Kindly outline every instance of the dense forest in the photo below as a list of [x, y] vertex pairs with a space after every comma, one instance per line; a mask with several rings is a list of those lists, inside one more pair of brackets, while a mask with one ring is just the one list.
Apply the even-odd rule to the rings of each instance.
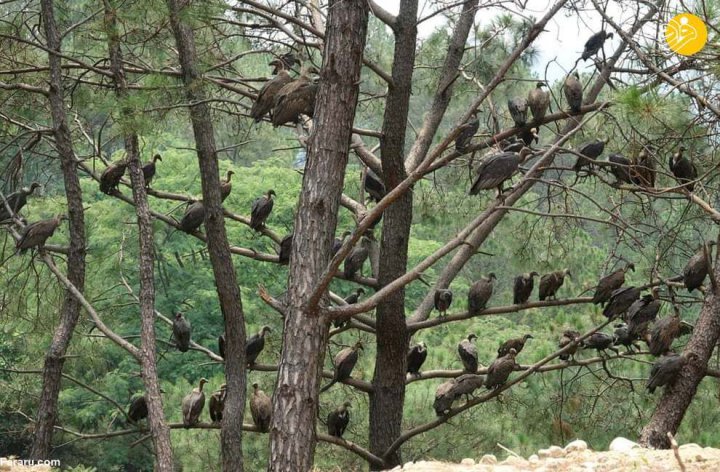
[[[717, 447], [720, 318], [718, 258], [720, 117], [718, 1], [538, 0], [248, 0], [242, 1], [12, 0], [0, 2], [0, 385], [0, 457], [59, 460], [69, 470], [241, 471], [380, 470], [425, 457], [451, 461], [510, 450], [523, 454], [579, 437], [598, 450], [620, 435], [652, 447], [669, 448], [669, 437]], [[673, 17], [691, 12], [707, 25], [707, 45], [687, 56], [674, 51]], [[677, 35], [690, 34], [678, 19]]]

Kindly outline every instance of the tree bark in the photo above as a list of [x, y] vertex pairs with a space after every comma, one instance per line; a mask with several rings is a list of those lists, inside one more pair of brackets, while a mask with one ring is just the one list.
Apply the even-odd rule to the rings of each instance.
[[[73, 148], [65, 110], [60, 57], [61, 38], [54, 17], [53, 0], [41, 0], [41, 15], [46, 37], [49, 62], [49, 92], [48, 96], [52, 117], [56, 149], [60, 158], [68, 209], [70, 242], [67, 263], [67, 277], [79, 291], [84, 291], [85, 273], [85, 247], [84, 214], [82, 199], [82, 192], [75, 163]], [[43, 370], [43, 385], [37, 413], [34, 435], [29, 458], [37, 460], [44, 460], [50, 458], [52, 436], [57, 417], [57, 404], [61, 383], [61, 376], [66, 353], [80, 314], [80, 303], [71, 295], [70, 291], [66, 291], [62, 306], [60, 323], [56, 329], [49, 349], [46, 355]]]
[[[141, 339], [140, 358], [142, 374], [145, 386], [148, 415], [148, 424], [154, 447], [156, 470], [163, 472], [172, 472], [174, 465], [170, 435], [170, 430], [165, 420], [156, 363], [156, 343], [154, 306], [155, 300], [154, 273], [154, 253], [152, 224], [139, 153], [138, 136], [133, 132], [128, 132], [124, 137], [124, 141], [138, 222], [140, 291]], [[128, 96], [126, 80], [117, 26], [116, 11], [108, 0], [104, 0], [106, 33], [108, 37], [108, 48], [115, 89], [119, 100], [122, 104]], [[124, 106], [121, 111], [123, 129], [133, 129], [132, 119], [133, 111]]]
[[187, 2], [180, 0], [167, 0], [171, 24], [178, 50], [186, 96], [191, 105], [190, 112], [199, 162], [205, 211], [205, 226], [208, 250], [225, 325], [226, 346], [225, 371], [227, 387], [227, 397], [225, 402], [221, 434], [222, 469], [229, 472], [241, 472], [243, 468], [242, 443], [242, 423], [246, 396], [245, 345], [246, 339], [242, 301], [225, 228], [220, 192], [220, 181], [211, 111], [206, 101], [206, 96], [197, 62], [194, 33], [191, 27], [185, 22], [185, 18], [192, 18], [186, 13]]
[[328, 264], [337, 222], [339, 205], [342, 192], [354, 117], [359, 91], [360, 70], [368, 23], [368, 6], [365, 0], [331, 0], [328, 7], [327, 32], [325, 40], [320, 86], [317, 97], [313, 133], [309, 140], [308, 162], [305, 171], [294, 228], [294, 236], [290, 262], [283, 346], [273, 401], [269, 472], [299, 471], [306, 472], [312, 468], [316, 439], [315, 422], [318, 412], [318, 393], [328, 334], [328, 320], [320, 314], [320, 308], [308, 309], [306, 305], [314, 290], [314, 286]]
[[[407, 365], [408, 335], [405, 318], [405, 289], [401, 288], [379, 303], [376, 312], [376, 359], [373, 380], [373, 390], [370, 394], [369, 442], [371, 452], [380, 457], [401, 435]], [[405, 170], [405, 139], [414, 66], [417, 34], [417, 0], [403, 0], [394, 26], [395, 44], [392, 75], [393, 85], [388, 91], [380, 143], [384, 183], [387, 190], [394, 188], [407, 177]], [[413, 210], [413, 191], [408, 191], [384, 211], [378, 280], [380, 288], [404, 274], [407, 268], [408, 248]], [[388, 468], [401, 464], [401, 452], [399, 449], [386, 459]]]

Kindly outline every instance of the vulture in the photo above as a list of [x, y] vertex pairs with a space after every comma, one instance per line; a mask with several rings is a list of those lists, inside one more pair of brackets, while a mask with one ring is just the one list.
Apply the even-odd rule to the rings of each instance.
[[203, 392], [203, 385], [208, 382], [206, 378], [201, 378], [199, 382], [199, 387], [193, 389], [192, 392], [185, 396], [182, 402], [183, 424], [185, 428], [195, 425], [198, 422], [205, 403], [205, 395]]
[[41, 220], [27, 225], [23, 228], [20, 234], [20, 238], [16, 243], [16, 249], [20, 254], [24, 253], [27, 249], [35, 248], [39, 248], [45, 244], [48, 239], [52, 236], [63, 220], [67, 219], [67, 215], [58, 215], [53, 218], [45, 220]]
[[532, 293], [534, 286], [534, 277], [539, 276], [537, 272], [533, 271], [533, 272], [523, 274], [515, 278], [513, 293], [513, 303], [517, 305], [527, 303]]
[[363, 181], [363, 186], [372, 201], [379, 202], [386, 194], [386, 190], [383, 182], [381, 178], [372, 170], [368, 167], [366, 170]]
[[484, 376], [476, 374], [462, 374], [455, 379], [454, 385], [451, 391], [451, 395], [456, 399], [460, 398], [463, 395], [470, 396], [476, 390], [483, 386], [485, 380]]
[[221, 201], [223, 201], [228, 197], [231, 192], [232, 188], [231, 178], [235, 171], [229, 170], [227, 174], [226, 180], [220, 182], [220, 187]]
[[414, 376], [420, 376], [420, 369], [424, 363], [427, 357], [427, 348], [425, 342], [421, 342], [411, 347], [410, 346], [407, 356], [407, 373], [408, 373]]
[[[343, 300], [349, 305], [354, 304], [358, 302], [362, 294], [366, 293], [363, 287], [358, 288], [352, 293]], [[347, 323], [347, 319], [342, 319], [338, 318], [333, 321], [333, 325], [337, 328], [341, 328]]]
[[225, 400], [226, 398], [226, 384], [222, 384], [219, 390], [215, 392], [210, 396], [209, 403], [209, 412], [211, 419], [212, 423], [218, 423], [222, 421]]
[[658, 320], [657, 320], [653, 326], [650, 333], [650, 339], [648, 343], [649, 350], [652, 355], [658, 357], [668, 352], [671, 348], [673, 341], [680, 335], [681, 327], [681, 321], [678, 313]]
[[603, 315], [609, 319], [613, 319], [624, 314], [630, 307], [633, 303], [639, 299], [641, 290], [635, 287], [625, 287], [623, 288], [619, 288], [613, 291], [603, 311]]
[[672, 385], [681, 371], [688, 361], [696, 360], [698, 356], [694, 353], [685, 353], [681, 355], [670, 354], [659, 359], [653, 364], [647, 384], [646, 388], [650, 394], [653, 394], [656, 388], [667, 385]]
[[487, 277], [482, 277], [477, 281], [473, 283], [468, 292], [468, 309], [470, 316], [477, 316], [485, 309], [490, 298], [492, 296], [494, 284], [496, 277], [494, 273], [490, 273]]
[[624, 268], [616, 270], [616, 271], [603, 278], [598, 282], [592, 301], [595, 304], [601, 304], [603, 307], [610, 298], [613, 292], [624, 284], [625, 280], [625, 273], [630, 269], [634, 271], [635, 269], [634, 264], [628, 263]]
[[359, 350], [363, 349], [362, 341], [358, 341], [352, 346], [342, 350], [334, 357], [334, 372], [333, 377], [329, 384], [328, 384], [319, 391], [321, 393], [327, 390], [339, 381], [344, 381], [350, 378], [353, 369], [358, 361], [359, 355]]
[[497, 188], [500, 196], [503, 192], [503, 183], [514, 175], [517, 171], [519, 166], [532, 152], [529, 148], [523, 148], [519, 153], [509, 152], [498, 153], [485, 158], [478, 167], [477, 174], [469, 193], [471, 195], [476, 195], [482, 190], [487, 190]]
[[636, 337], [644, 339], [649, 324], [655, 320], [661, 307], [661, 302], [658, 297], [659, 293], [657, 289], [653, 288], [652, 295], [645, 295], [633, 303], [627, 311], [625, 317], [628, 327], [629, 332]]
[[434, 296], [434, 306], [437, 311], [439, 311], [441, 316], [445, 315], [452, 302], [453, 294], [451, 290], [447, 289], [436, 289]]
[[583, 167], [587, 166], [591, 168], [593, 167], [592, 163], [587, 158], [594, 160], [597, 160], [599, 156], [603, 153], [605, 145], [605, 141], [598, 139], [584, 143], [579, 147], [578, 152], [580, 154], [573, 168], [576, 172], [581, 170]]
[[[503, 140], [497, 147], [504, 152], [520, 152], [525, 145], [523, 140], [519, 139], [515, 136], [511, 136], [508, 140]], [[532, 130], [536, 130], [536, 128], [532, 128]]]
[[275, 192], [271, 189], [264, 195], [256, 199], [252, 204], [251, 213], [250, 228], [256, 231], [258, 231], [265, 227], [265, 223], [273, 208], [274, 203], [273, 196], [276, 196]]
[[536, 87], [529, 92], [527, 102], [534, 120], [534, 122], [539, 124], [545, 116], [550, 104], [550, 96], [549, 92], [543, 90], [542, 87], [546, 87], [548, 85], [543, 82], [537, 82]]
[[571, 112], [578, 113], [581, 111], [583, 96], [582, 84], [580, 82], [578, 73], [575, 72], [566, 78], [563, 88], [564, 94], [570, 108]]
[[344, 231], [341, 238], [335, 237], [333, 242], [332, 249], [332, 256], [334, 257], [341, 248], [344, 243], [348, 237], [352, 234], [350, 231]]
[[506, 355], [496, 358], [488, 368], [487, 373], [487, 377], [485, 383], [486, 389], [496, 389], [502, 387], [516, 366], [515, 360], [516, 350], [511, 348]]
[[683, 156], [683, 152], [686, 150], [685, 146], [681, 145], [676, 153], [671, 156], [669, 160], [669, 168], [679, 183], [686, 186], [684, 187], [690, 192], [694, 191], [694, 182], [698, 176], [698, 172], [696, 167], [688, 158]]
[[551, 298], [556, 299], [556, 293], [562, 286], [564, 282], [564, 278], [567, 276], [571, 277], [570, 269], [563, 269], [565, 270], [558, 271], [543, 275], [540, 280], [539, 289], [539, 300], [543, 301]]
[[293, 234], [291, 234], [286, 236], [282, 239], [280, 243], [279, 256], [279, 263], [282, 265], [288, 265], [289, 263], [292, 246], [293, 240]]
[[[557, 347], [561, 349], [576, 341], [582, 336], [580, 332], [572, 330], [567, 330], [563, 332]], [[577, 343], [571, 347], [564, 353], [559, 356], [560, 359], [566, 361], [570, 359], [577, 351], [579, 343]]]
[[301, 114], [313, 117], [316, 97], [319, 86], [311, 81], [310, 74], [319, 72], [312, 66], [303, 70], [297, 79], [283, 86], [275, 95], [274, 106], [272, 113], [272, 121], [274, 128], [290, 122], [297, 123]]
[[[292, 51], [291, 51], [284, 54], [279, 58], [283, 65], [284, 69], [289, 70], [293, 68], [296, 64], [300, 64], [300, 62]], [[275, 66], [272, 73], [275, 75], [279, 72], [278, 66]], [[268, 64], [271, 65], [273, 64]]]
[[698, 252], [692, 256], [683, 270], [683, 281], [686, 288], [690, 292], [701, 287], [706, 277], [710, 270], [709, 259], [711, 256], [711, 247], [716, 245], [715, 241], [708, 241], [705, 245], [701, 246]]
[[109, 195], [118, 190], [119, 183], [125, 172], [127, 167], [127, 163], [122, 161], [117, 163], [111, 163], [102, 173], [100, 177], [100, 190], [104, 193]]
[[135, 423], [142, 419], [147, 418], [148, 414], [148, 409], [145, 395], [141, 395], [143, 396], [138, 396], [133, 399], [128, 409], [127, 417], [131, 422]]
[[602, 47], [606, 39], [613, 38], [613, 33], [606, 33], [603, 29], [599, 32], [594, 34], [589, 38], [585, 44], [583, 53], [581, 57], [583, 61], [585, 61], [596, 54]]
[[205, 211], [203, 201], [197, 201], [188, 205], [180, 222], [180, 229], [189, 234], [197, 230], [204, 223]]
[[613, 333], [613, 345], [617, 346], [621, 345], [626, 347], [628, 353], [632, 353], [636, 352], [634, 348], [640, 348], [635, 343], [638, 339], [637, 335], [631, 331], [629, 326], [625, 323], [620, 323], [622, 324], [615, 325], [615, 329]]
[[175, 318], [172, 326], [173, 338], [179, 351], [186, 352], [189, 350], [192, 330], [190, 322], [184, 317], [182, 313], [178, 311], [175, 314]]
[[328, 414], [327, 421], [327, 425], [328, 435], [340, 438], [342, 438], [346, 428], [349, 423], [350, 417], [348, 409], [352, 406], [349, 401], [345, 401], [342, 405], [338, 407], [333, 411]]
[[527, 119], [528, 103], [526, 99], [521, 97], [516, 97], [508, 100], [508, 109], [516, 127], [520, 128], [525, 126]]
[[[33, 194], [34, 190], [40, 186], [40, 183], [33, 182], [29, 188], [30, 189], [22, 189], [7, 196], [4, 202], [0, 197], [0, 223], [11, 218], [14, 214], [18, 214], [22, 208], [26, 205], [28, 196]], [[7, 207], [13, 212], [9, 214]]]
[[359, 271], [362, 276], [362, 268], [369, 255], [369, 246], [371, 243], [370, 239], [365, 236], [363, 236], [360, 241], [360, 245], [353, 248], [344, 263], [344, 277], [349, 280], [353, 280]]
[[519, 134], [520, 139], [522, 144], [529, 146], [534, 142], [537, 143], [539, 142], [539, 138], [538, 129], [534, 127], [530, 128], [524, 128]]
[[145, 188], [149, 188], [154, 177], [156, 173], [156, 164], [157, 160], [162, 161], [161, 154], [155, 154], [151, 162], [149, 162], [142, 166], [142, 171], [144, 179]]
[[262, 326], [261, 330], [257, 333], [253, 335], [247, 340], [245, 348], [246, 360], [247, 365], [251, 366], [255, 364], [257, 358], [264, 348], [265, 344], [265, 334], [273, 330], [268, 326]]
[[614, 351], [617, 355], [618, 351], [613, 346], [613, 336], [600, 332], [595, 332], [587, 338], [580, 342], [584, 349], [596, 349], [599, 355], [608, 349]]
[[450, 410], [455, 398], [454, 392], [453, 391], [456, 383], [455, 379], [451, 379], [439, 385], [436, 391], [433, 407], [437, 416], [442, 416]]
[[476, 373], [478, 368], [478, 357], [477, 348], [473, 341], [477, 339], [476, 334], [469, 334], [467, 338], [462, 340], [458, 345], [458, 353], [466, 372]]
[[260, 90], [256, 99], [250, 111], [250, 116], [254, 119], [256, 123], [260, 122], [264, 116], [271, 112], [275, 103], [275, 98], [278, 92], [286, 85], [293, 81], [286, 68], [286, 64], [281, 59], [276, 59], [267, 64], [274, 67], [273, 73], [275, 77], [265, 83]]
[[631, 175], [636, 184], [645, 187], [654, 187], [656, 178], [655, 163], [653, 156], [649, 153], [647, 149], [643, 148], [637, 157], [635, 165], [633, 166]]
[[479, 129], [479, 120], [477, 116], [477, 112], [475, 112], [469, 120], [461, 126], [462, 131], [458, 135], [455, 141], [455, 148], [457, 152], [464, 152], [465, 150], [470, 144], [474, 136]]
[[530, 334], [525, 334], [523, 337], [510, 339], [502, 343], [498, 349], [498, 357], [504, 356], [508, 354], [511, 349], [515, 350], [516, 354], [518, 354], [523, 350], [524, 346], [528, 339], [532, 339], [534, 337]]
[[270, 397], [261, 390], [260, 391], [258, 383], [253, 383], [253, 392], [250, 399], [250, 405], [251, 415], [254, 423], [261, 432], [268, 432], [271, 421], [272, 403]]
[[616, 180], [616, 184], [634, 184], [638, 182], [632, 177], [630, 172], [632, 163], [629, 159], [619, 154], [612, 154], [608, 156], [609, 168], [610, 171]]
[[225, 358], [225, 345], [226, 341], [225, 339], [225, 335], [223, 332], [218, 338], [218, 345], [219, 353], [220, 357]]

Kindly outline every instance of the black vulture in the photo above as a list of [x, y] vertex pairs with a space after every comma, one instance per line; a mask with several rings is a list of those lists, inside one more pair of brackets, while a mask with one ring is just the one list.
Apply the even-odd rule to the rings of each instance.
[[453, 294], [451, 290], [447, 289], [436, 289], [434, 296], [434, 306], [436, 310], [440, 312], [440, 316], [444, 316], [449, 308], [452, 302]]
[[273, 72], [276, 76], [264, 84], [258, 93], [258, 95], [250, 111], [250, 115], [256, 122], [260, 122], [266, 114], [271, 112], [275, 104], [275, 98], [278, 92], [286, 85], [293, 81], [287, 70], [283, 61], [279, 59], [275, 59], [268, 64], [275, 67]]
[[209, 402], [209, 412], [211, 419], [212, 423], [218, 423], [222, 421], [225, 400], [226, 398], [226, 384], [222, 384], [219, 390], [210, 395]]
[[127, 413], [128, 418], [131, 422], [135, 423], [142, 419], [147, 418], [148, 414], [148, 409], [145, 395], [135, 397], [133, 400], [132, 400]]
[[350, 419], [349, 411], [348, 410], [351, 406], [350, 401], [345, 401], [342, 405], [338, 407], [333, 411], [328, 414], [327, 421], [327, 427], [328, 435], [340, 438], [342, 438]]
[[699, 358], [696, 354], [691, 352], [678, 355], [673, 353], [665, 356], [658, 360], [653, 364], [646, 388], [650, 394], [653, 394], [656, 388], [659, 387], [674, 384], [679, 374], [686, 365], [688, 361], [694, 361]]
[[370, 239], [365, 236], [360, 239], [360, 244], [353, 249], [345, 260], [344, 265], [344, 277], [349, 280], [353, 280], [359, 271], [362, 276], [362, 268], [369, 255], [369, 246], [371, 243]]
[[605, 277], [604, 277], [598, 282], [592, 301], [595, 304], [601, 304], [603, 307], [610, 298], [614, 290], [619, 288], [625, 283], [625, 275], [628, 270], [635, 270], [634, 263], [629, 263], [623, 268], [619, 269]]
[[592, 168], [594, 164], [588, 159], [597, 160], [602, 155], [605, 145], [605, 141], [596, 138], [595, 140], [588, 142], [582, 144], [578, 149], [579, 156], [573, 168], [576, 172], [581, 170], [585, 166]]
[[151, 161], [142, 166], [142, 171], [144, 179], [145, 188], [149, 188], [154, 177], [156, 173], [156, 165], [157, 161], [162, 161], [162, 158], [160, 154], [155, 154]]
[[[354, 292], [347, 296], [344, 300], [349, 306], [358, 302], [362, 294], [366, 293], [363, 287], [358, 287]], [[333, 321], [333, 325], [337, 328], [340, 328], [346, 325], [348, 319], [337, 318]]]
[[560, 359], [566, 361], [573, 357], [577, 351], [580, 344], [578, 341], [581, 336], [580, 332], [573, 330], [565, 330], [562, 335], [560, 339], [558, 344], [558, 348], [562, 349], [574, 342], [577, 343], [571, 347], [565, 352], [559, 356]]
[[460, 398], [462, 395], [471, 396], [473, 392], [483, 386], [485, 380], [484, 376], [470, 373], [458, 376], [455, 380], [453, 387], [450, 394], [456, 399]]
[[487, 304], [493, 293], [494, 282], [496, 279], [495, 273], [491, 273], [486, 277], [482, 277], [471, 286], [468, 292], [468, 311], [471, 316], [476, 316], [486, 308]]
[[673, 341], [680, 336], [681, 328], [681, 322], [678, 312], [673, 315], [657, 320], [652, 327], [650, 333], [650, 339], [648, 343], [649, 350], [652, 355], [658, 357], [670, 351]]
[[637, 183], [636, 180], [631, 177], [631, 170], [632, 162], [625, 157], [619, 154], [612, 154], [608, 156], [609, 170], [616, 179], [616, 184], [633, 184]]
[[678, 182], [682, 185], [690, 192], [694, 191], [694, 182], [698, 177], [698, 172], [695, 166], [687, 157], [683, 156], [683, 152], [686, 150], [685, 146], [681, 145], [676, 153], [671, 156], [669, 160], [669, 167]]
[[123, 161], [116, 163], [111, 163], [102, 173], [100, 177], [100, 190], [104, 193], [109, 195], [118, 190], [119, 184], [127, 168], [127, 163]]
[[363, 349], [362, 341], [358, 341], [351, 347], [349, 347], [342, 350], [334, 357], [334, 374], [332, 380], [324, 387], [319, 391], [321, 393], [327, 390], [339, 381], [344, 381], [350, 378], [352, 372], [359, 358], [359, 350]]
[[258, 383], [253, 383], [253, 392], [250, 399], [250, 405], [251, 415], [254, 423], [261, 432], [268, 432], [270, 427], [272, 410], [272, 403], [270, 397], [261, 390], [260, 391]]
[[220, 187], [221, 201], [224, 201], [228, 197], [232, 190], [232, 185], [231, 178], [233, 174], [234, 176], [234, 171], [228, 170], [226, 176], [226, 180], [220, 182]]
[[635, 352], [635, 348], [639, 348], [635, 343], [638, 339], [637, 335], [630, 330], [629, 326], [625, 323], [620, 323], [622, 324], [615, 325], [615, 329], [613, 333], [613, 345], [617, 346], [621, 345], [626, 347], [627, 352], [631, 353]]
[[421, 342], [411, 347], [410, 346], [407, 356], [407, 373], [408, 373], [414, 376], [420, 376], [420, 369], [424, 363], [427, 357], [427, 348], [425, 342]]
[[604, 353], [608, 348], [618, 354], [618, 350], [613, 347], [613, 336], [605, 333], [599, 332], [595, 332], [581, 342], [583, 349], [594, 349], [600, 354]]
[[288, 265], [289, 263], [292, 248], [293, 240], [293, 234], [291, 233], [283, 238], [280, 243], [279, 254], [279, 263], [282, 265]]
[[[301, 61], [296, 57], [294, 52], [290, 51], [281, 56], [279, 58], [283, 65], [283, 69], [289, 70], [293, 68], [297, 64], [301, 64]], [[273, 75], [277, 74], [280, 71], [276, 65], [273, 69]], [[273, 65], [272, 63], [268, 65]]]
[[656, 178], [655, 160], [649, 151], [645, 148], [643, 148], [637, 157], [636, 162], [632, 169], [631, 176], [636, 184], [645, 187], [654, 187]]
[[476, 195], [482, 190], [487, 190], [497, 188], [499, 195], [502, 195], [504, 182], [512, 177], [517, 171], [520, 164], [533, 152], [528, 148], [523, 148], [520, 153], [506, 152], [496, 154], [486, 157], [479, 165], [477, 171], [477, 175], [468, 194], [472, 195]]
[[186, 428], [194, 425], [198, 422], [205, 403], [205, 395], [203, 392], [203, 386], [208, 382], [206, 378], [201, 378], [199, 382], [199, 387], [194, 388], [189, 394], [185, 396], [182, 402], [183, 424]]
[[203, 224], [205, 216], [205, 211], [203, 201], [197, 201], [188, 205], [180, 222], [180, 229], [189, 234], [197, 230]]
[[563, 269], [565, 270], [557, 271], [543, 275], [540, 280], [539, 289], [539, 300], [543, 301], [550, 298], [556, 299], [556, 292], [561, 288], [564, 283], [565, 276], [572, 277], [569, 269]]
[[369, 196], [372, 201], [379, 202], [386, 194], [386, 190], [383, 182], [381, 178], [373, 171], [369, 168], [367, 168], [364, 177], [363, 186], [365, 190]]
[[712, 246], [716, 245], [715, 241], [708, 241], [705, 245], [701, 246], [698, 252], [691, 257], [683, 270], [683, 281], [686, 288], [690, 292], [701, 287], [710, 269], [708, 260], [711, 256], [711, 250]]
[[251, 366], [255, 364], [257, 358], [264, 348], [265, 344], [265, 336], [268, 332], [272, 332], [272, 329], [268, 326], [262, 326], [260, 331], [252, 336], [246, 341], [245, 352], [247, 365]]
[[175, 314], [172, 327], [174, 341], [179, 351], [186, 352], [189, 350], [192, 330], [190, 322], [184, 317], [182, 313], [178, 311]]
[[638, 287], [622, 287], [613, 291], [603, 311], [603, 315], [609, 319], [613, 319], [624, 314], [635, 301], [639, 299], [641, 291]]
[[583, 89], [577, 72], [575, 72], [567, 77], [564, 83], [563, 89], [565, 96], [570, 108], [571, 112], [575, 113], [579, 113], [581, 109], [583, 97]]
[[534, 122], [539, 124], [545, 116], [550, 104], [550, 96], [549, 92], [543, 90], [542, 87], [546, 87], [548, 85], [543, 82], [537, 82], [536, 87], [529, 92], [527, 102], [534, 120]]
[[534, 286], [534, 277], [539, 276], [538, 272], [532, 271], [533, 272], [523, 274], [515, 278], [513, 292], [513, 304], [523, 304], [527, 303], [532, 293]]
[[20, 238], [16, 243], [16, 251], [22, 254], [28, 249], [42, 247], [60, 225], [62, 221], [67, 219], [66, 215], [61, 214], [46, 220], [41, 220], [27, 225], [20, 231]]
[[515, 350], [516, 354], [518, 354], [523, 350], [524, 346], [528, 339], [532, 339], [534, 337], [530, 334], [525, 334], [523, 337], [510, 339], [501, 344], [498, 350], [498, 357], [504, 356], [509, 353], [511, 349]]
[[508, 353], [503, 356], [496, 358], [488, 368], [487, 373], [487, 377], [485, 383], [486, 389], [496, 389], [502, 387], [516, 366], [515, 359], [516, 353], [515, 349], [510, 349]]
[[[33, 182], [28, 189], [21, 189], [7, 196], [4, 202], [0, 197], [0, 223], [11, 218], [12, 214], [18, 214], [22, 208], [26, 205], [28, 196], [33, 194], [34, 190], [40, 186], [38, 182]], [[13, 212], [9, 214], [7, 207]]]
[[648, 327], [651, 322], [654, 322], [661, 307], [661, 303], [658, 290], [654, 288], [651, 295], [645, 295], [633, 303], [627, 311], [625, 318], [628, 325], [628, 329], [630, 333], [639, 338], [645, 339]]
[[463, 339], [458, 345], [458, 353], [466, 372], [476, 373], [478, 368], [478, 357], [477, 348], [473, 341], [477, 339], [476, 334], [469, 334], [466, 339]]
[[271, 189], [264, 195], [256, 199], [252, 204], [251, 213], [250, 228], [257, 231], [265, 227], [265, 223], [273, 208], [274, 204], [273, 196], [276, 196], [275, 192]]
[[539, 139], [538, 129], [535, 127], [527, 127], [522, 130], [519, 134], [519, 136], [521, 143], [529, 147], [533, 142], [538, 143]]
[[458, 135], [455, 142], [455, 147], [456, 151], [460, 152], [464, 152], [465, 150], [470, 144], [474, 136], [479, 129], [479, 120], [477, 116], [477, 111], [472, 116], [467, 122], [462, 125], [462, 131]]
[[602, 47], [606, 39], [613, 38], [613, 33], [607, 33], [603, 29], [599, 32], [594, 34], [589, 38], [585, 44], [583, 53], [581, 57], [583, 61], [584, 61], [595, 55]]
[[526, 99], [521, 97], [514, 97], [508, 101], [508, 109], [516, 127], [522, 127], [526, 125], [527, 119], [528, 104]]

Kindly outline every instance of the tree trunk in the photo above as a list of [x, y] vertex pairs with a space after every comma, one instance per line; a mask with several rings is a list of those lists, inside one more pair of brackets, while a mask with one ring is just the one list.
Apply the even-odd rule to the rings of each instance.
[[[698, 358], [693, 361], [689, 361], [686, 367], [682, 369], [676, 383], [671, 387], [666, 387], [662, 396], [650, 420], [641, 432], [640, 443], [646, 447], [661, 448], [669, 448], [670, 444], [667, 432], [675, 434], [680, 426], [683, 418], [696, 393], [698, 386], [704, 377], [712, 353], [720, 337], [720, 300], [714, 290], [709, 289], [705, 298], [701, 312], [689, 341], [685, 348], [684, 353], [695, 353]], [[720, 284], [720, 278], [717, 272], [711, 276], [715, 278], [715, 285]], [[720, 257], [716, 257], [714, 267], [720, 262]]]
[[[154, 305], [155, 301], [154, 274], [154, 255], [152, 224], [139, 153], [138, 138], [136, 133], [127, 133], [124, 139], [136, 213], [138, 218], [140, 290], [141, 338], [140, 361], [146, 393], [146, 400], [148, 411], [148, 423], [154, 447], [156, 470], [163, 472], [172, 472], [174, 465], [170, 435], [170, 430], [165, 420], [156, 363], [156, 345]], [[106, 33], [108, 37], [109, 55], [117, 97], [121, 103], [127, 97], [127, 85], [118, 35], [116, 12], [108, 0], [104, 0]], [[123, 129], [133, 129], [132, 118], [133, 110], [124, 107], [121, 111]]]
[[328, 320], [321, 316], [318, 308], [310, 310], [305, 306], [313, 292], [314, 285], [328, 264], [337, 223], [339, 203], [342, 192], [351, 136], [351, 131], [358, 97], [362, 54], [365, 43], [368, 19], [368, 6], [365, 0], [331, 0], [328, 7], [327, 34], [325, 40], [320, 86], [317, 97], [313, 133], [309, 140], [308, 162], [305, 171], [295, 223], [289, 273], [283, 346], [274, 396], [271, 432], [269, 472], [308, 472], [312, 467], [316, 441], [315, 422], [318, 412], [318, 393], [328, 333]]
[[[381, 457], [402, 432], [402, 424], [407, 364], [408, 336], [405, 317], [405, 289], [401, 288], [378, 304], [376, 315], [376, 341], [377, 349], [372, 391], [370, 395], [369, 443], [371, 452]], [[395, 46], [392, 75], [394, 85], [388, 90], [381, 140], [381, 152], [384, 183], [388, 192], [407, 177], [404, 160], [405, 155], [404, 148], [414, 65], [417, 33], [417, 0], [402, 0], [395, 28]], [[413, 204], [413, 194], [409, 190], [384, 211], [378, 280], [381, 288], [406, 273]], [[401, 453], [399, 449], [386, 459], [388, 468], [401, 464]]]
[[[56, 148], [60, 159], [68, 208], [70, 242], [67, 260], [67, 277], [79, 291], [84, 291], [85, 273], [85, 247], [84, 214], [82, 199], [82, 193], [75, 163], [73, 146], [65, 112], [64, 98], [61, 69], [61, 59], [56, 53], [60, 52], [61, 41], [54, 16], [53, 0], [41, 0], [41, 13], [49, 54], [49, 100], [52, 116]], [[57, 417], [57, 402], [61, 384], [61, 376], [64, 363], [64, 357], [70, 342], [80, 314], [80, 304], [67, 290], [61, 310], [61, 319], [45, 358], [43, 370], [43, 385], [37, 413], [34, 435], [29, 458], [37, 460], [44, 460], [50, 457], [52, 436]]]
[[223, 470], [231, 472], [241, 472], [243, 468], [242, 443], [242, 425], [246, 394], [245, 345], [246, 340], [242, 302], [225, 229], [223, 211], [220, 194], [220, 181], [211, 111], [207, 103], [201, 75], [198, 69], [194, 33], [184, 19], [191, 18], [184, 10], [188, 4], [181, 0], [167, 0], [171, 25], [177, 45], [186, 95], [191, 104], [190, 111], [200, 168], [205, 216], [204, 224], [207, 237], [207, 245], [225, 325], [226, 346], [225, 371], [227, 392], [222, 423], [221, 438], [222, 464]]

